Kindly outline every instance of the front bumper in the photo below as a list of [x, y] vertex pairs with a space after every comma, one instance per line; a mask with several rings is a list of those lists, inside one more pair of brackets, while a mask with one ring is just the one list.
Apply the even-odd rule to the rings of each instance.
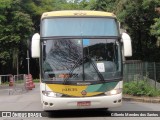
[[[122, 93], [119, 94], [110, 96], [109, 96], [87, 97], [76, 98], [74, 97], [61, 97], [57, 98], [53, 97], [48, 97], [44, 95], [42, 95], [42, 100], [43, 108], [45, 111], [54, 110], [62, 110], [79, 109], [89, 109], [106, 108], [117, 107], [122, 105]], [[91, 104], [89, 105], [77, 105], [78, 102], [88, 102]]]

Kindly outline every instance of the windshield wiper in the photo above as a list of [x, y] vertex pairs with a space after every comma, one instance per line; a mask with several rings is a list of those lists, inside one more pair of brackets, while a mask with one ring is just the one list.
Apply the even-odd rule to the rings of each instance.
[[62, 84], [66, 84], [67, 81], [70, 77], [70, 75], [73, 75], [73, 73], [76, 67], [84, 62], [85, 59], [79, 58], [75, 64], [69, 72], [69, 76], [66, 78], [64, 79], [64, 83]]
[[98, 76], [102, 82], [105, 82], [103, 75], [101, 74], [95, 64], [89, 56], [88, 57], [88, 58], [91, 62], [92, 65], [96, 72], [97, 72]]
[[92, 60], [90, 56], [88, 56], [90, 55], [86, 56], [83, 58], [78, 59], [76, 63], [71, 70], [70, 69], [69, 75], [65, 80], [64, 78], [64, 83], [65, 85], [70, 77], [70, 75], [73, 75], [73, 73], [76, 67], [81, 64], [84, 63], [88, 58], [91, 63], [94, 69], [97, 73], [99, 78], [100, 78], [100, 81], [105, 82], [103, 75], [101, 74], [95, 64]]

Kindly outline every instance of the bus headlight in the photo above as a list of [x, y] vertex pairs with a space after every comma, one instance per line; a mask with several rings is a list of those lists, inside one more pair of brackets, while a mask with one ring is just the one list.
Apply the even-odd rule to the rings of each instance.
[[107, 95], [114, 95], [122, 93], [122, 89], [120, 88], [118, 89], [114, 89], [110, 91], [104, 93]]
[[42, 94], [49, 97], [61, 97], [62, 95], [63, 94], [53, 92], [51, 91], [42, 91]]

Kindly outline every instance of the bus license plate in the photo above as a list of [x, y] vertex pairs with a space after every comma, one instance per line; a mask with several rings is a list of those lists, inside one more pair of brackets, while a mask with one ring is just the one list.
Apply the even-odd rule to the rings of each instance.
[[91, 102], [89, 101], [84, 101], [80, 102], [77, 102], [77, 106], [91, 106]]

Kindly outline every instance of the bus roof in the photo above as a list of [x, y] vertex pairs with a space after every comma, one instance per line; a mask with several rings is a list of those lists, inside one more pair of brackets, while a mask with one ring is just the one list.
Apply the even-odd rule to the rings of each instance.
[[63, 11], [55, 11], [47, 12], [43, 13], [41, 19], [51, 17], [65, 17], [69, 16], [67, 17], [71, 16], [69, 17], [73, 16], [71, 17], [76, 16], [74, 17], [80, 16], [78, 17], [82, 16], [86, 16], [85, 17], [90, 16], [94, 17], [92, 16], [108, 17], [112, 17], [116, 18], [116, 17], [113, 13], [107, 12], [98, 11], [84, 10], [65, 10]]

